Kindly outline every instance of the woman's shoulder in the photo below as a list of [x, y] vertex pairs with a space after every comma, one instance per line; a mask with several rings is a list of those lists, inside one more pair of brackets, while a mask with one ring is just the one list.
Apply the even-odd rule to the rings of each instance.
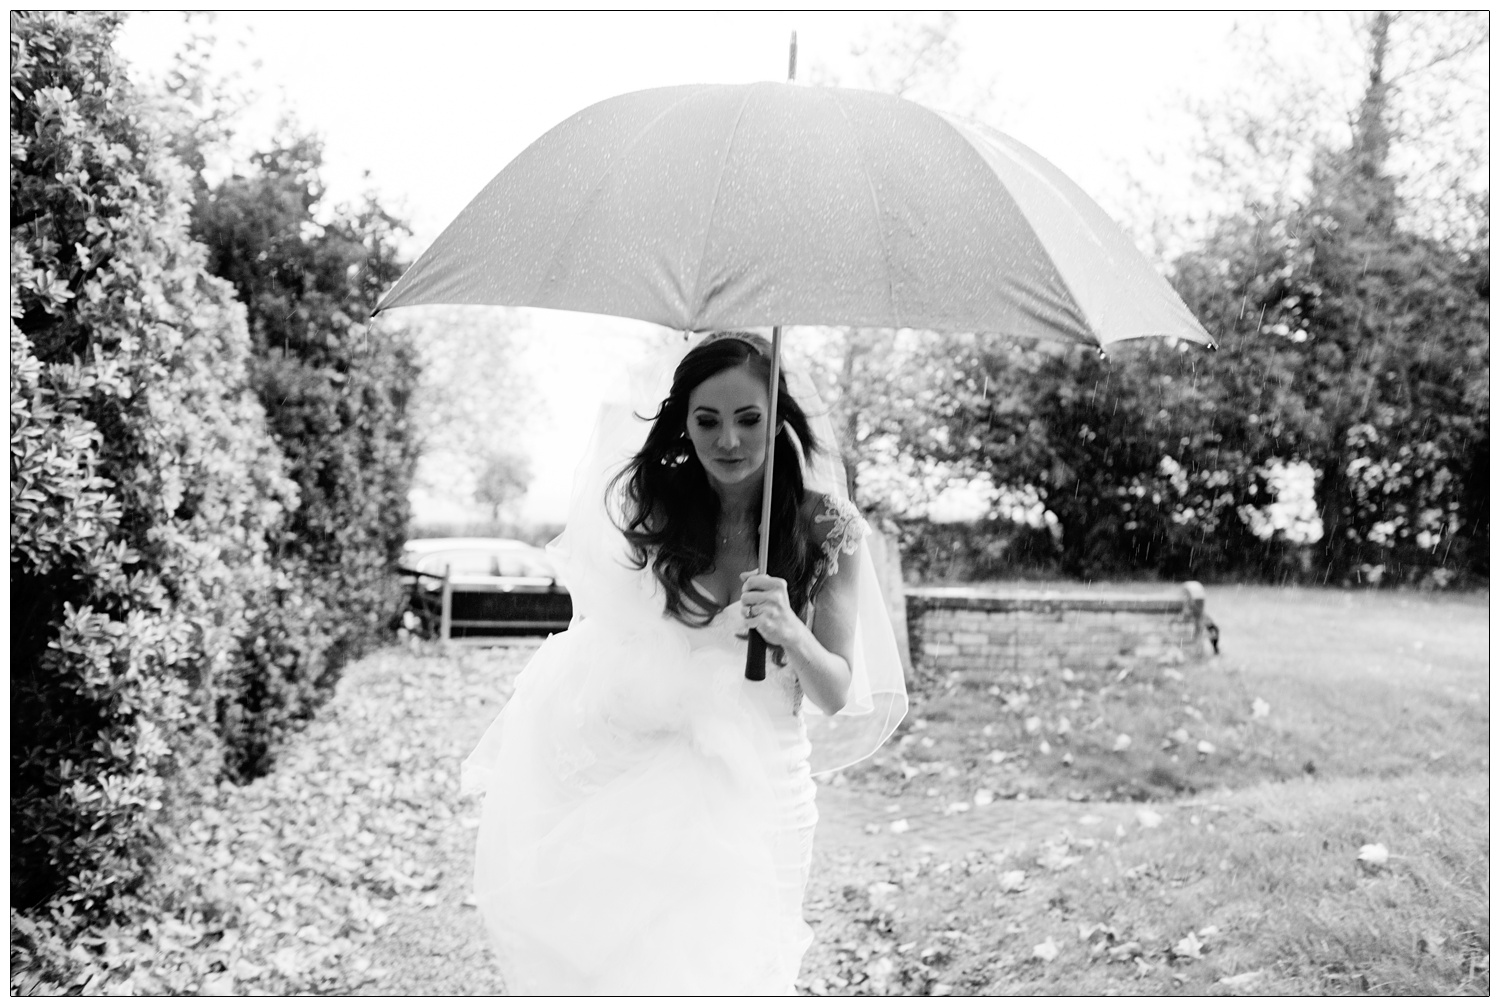
[[868, 526], [853, 503], [847, 499], [834, 494], [810, 492], [803, 508], [803, 516], [809, 530], [809, 540], [820, 545], [824, 556], [836, 571], [839, 555], [853, 555], [868, 532]]

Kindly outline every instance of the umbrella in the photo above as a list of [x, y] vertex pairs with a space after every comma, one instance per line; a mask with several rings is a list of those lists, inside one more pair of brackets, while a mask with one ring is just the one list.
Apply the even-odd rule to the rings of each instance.
[[[383, 298], [375, 311], [413, 304], [483, 304], [540, 307], [625, 316], [690, 331], [773, 327], [771, 407], [774, 415], [781, 326], [801, 324], [975, 332], [1078, 342], [1099, 348], [1130, 337], [1167, 336], [1211, 346], [1215, 343], [1165, 281], [1104, 211], [1047, 160], [1005, 134], [881, 92], [766, 82], [741, 85], [684, 85], [633, 92], [598, 102], [554, 127], [515, 158], [479, 193]], [[761, 569], [768, 557], [770, 478], [767, 471], [762, 515]], [[750, 676], [760, 651], [753, 636]]]

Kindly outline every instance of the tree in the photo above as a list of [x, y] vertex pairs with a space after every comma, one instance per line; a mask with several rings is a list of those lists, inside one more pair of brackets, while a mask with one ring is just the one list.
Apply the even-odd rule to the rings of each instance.
[[402, 309], [420, 356], [421, 378], [414, 396], [413, 411], [418, 427], [422, 454], [415, 483], [436, 495], [464, 501], [474, 498], [493, 452], [510, 453], [530, 426], [537, 402], [533, 383], [518, 362], [523, 351], [522, 314], [516, 310], [466, 306], [447, 306]]
[[[320, 142], [289, 127], [278, 144], [253, 156], [249, 169], [203, 189], [193, 211], [193, 234], [210, 250], [209, 268], [232, 284], [246, 307], [254, 354], [251, 378], [301, 497], [276, 548], [279, 563], [312, 604], [268, 621], [248, 657], [260, 671], [243, 703], [220, 712], [238, 740], [245, 773], [262, 771], [278, 731], [308, 714], [334, 682], [339, 667], [377, 640], [401, 601], [393, 570], [405, 540], [411, 483], [419, 445], [411, 404], [418, 378], [417, 353], [408, 331], [385, 320], [368, 321], [379, 297], [405, 268], [395, 252], [405, 228], [369, 196], [358, 206], [323, 207]], [[293, 659], [277, 641], [297, 636], [305, 625], [316, 626], [329, 642], [324, 653]]]
[[190, 31], [163, 78], [149, 82], [137, 80], [144, 101], [170, 136], [172, 150], [191, 172], [196, 201], [211, 183], [233, 173], [233, 166], [244, 162], [253, 151], [241, 128], [245, 114], [257, 99], [256, 93], [236, 72], [224, 73], [223, 44], [216, 29], [217, 11], [188, 11], [181, 14]]
[[1243, 416], [1245, 426], [1271, 427], [1278, 452], [1300, 454], [1319, 474], [1317, 497], [1324, 534], [1318, 572], [1334, 580], [1450, 578], [1456, 568], [1488, 569], [1476, 544], [1487, 541], [1487, 497], [1475, 483], [1486, 468], [1488, 392], [1488, 222], [1440, 235], [1418, 233], [1423, 216], [1409, 211], [1410, 193], [1389, 167], [1398, 142], [1414, 142], [1393, 128], [1395, 90], [1387, 73], [1398, 19], [1381, 13], [1369, 21], [1365, 85], [1347, 147], [1316, 153], [1305, 196], [1288, 197], [1284, 206], [1221, 217], [1207, 243], [1177, 263], [1179, 290], [1211, 330], [1223, 334], [1223, 348], [1210, 366], [1225, 414]]
[[491, 451], [484, 460], [475, 492], [475, 498], [492, 509], [493, 519], [498, 523], [502, 510], [525, 495], [531, 479], [531, 468], [529, 459], [525, 456], [511, 451], [497, 449]]
[[1234, 35], [1239, 84], [1224, 94], [1195, 94], [1184, 101], [1201, 130], [1192, 150], [1194, 190], [1204, 202], [1196, 220], [1168, 213], [1172, 226], [1199, 231], [1225, 215], [1252, 208], [1262, 216], [1275, 217], [1310, 195], [1316, 164], [1330, 152], [1350, 149], [1369, 103], [1368, 77], [1375, 54], [1371, 39], [1378, 23], [1384, 43], [1379, 57], [1381, 78], [1379, 101], [1385, 146], [1384, 169], [1395, 185], [1403, 225], [1418, 233], [1462, 243], [1475, 237], [1477, 222], [1486, 218], [1488, 153], [1488, 16], [1485, 12], [1405, 11], [1401, 12], [1281, 12], [1249, 18]]
[[[1443, 583], [1464, 568], [1478, 570], [1487, 534], [1487, 495], [1477, 480], [1487, 468], [1488, 221], [1423, 234], [1411, 203], [1423, 195], [1392, 170], [1394, 152], [1418, 138], [1393, 126], [1397, 88], [1387, 70], [1401, 41], [1399, 17], [1375, 17], [1367, 23], [1363, 80], [1346, 135], [1273, 160], [1305, 165], [1306, 184], [1265, 185], [1263, 156], [1294, 136], [1253, 115], [1227, 117], [1252, 157], [1221, 147], [1215, 172], [1243, 161], [1247, 175], [1221, 187], [1242, 201], [1208, 219], [1192, 247], [1174, 263], [1176, 288], [1222, 346], [1209, 357], [1156, 341], [1117, 347], [1106, 366], [1085, 354], [962, 336], [929, 341], [934, 353], [900, 366], [901, 380], [921, 383], [919, 395], [890, 394], [881, 409], [890, 453], [914, 463], [944, 467], [948, 476], [986, 476], [1001, 493], [1042, 502], [1044, 518], [1010, 550], [1080, 576], [1130, 572], [1344, 580], [1386, 577]], [[902, 402], [918, 403], [928, 422], [900, 416]], [[1408, 94], [1418, 78], [1402, 77]]]
[[1322, 505], [1330, 534], [1325, 552], [1331, 569], [1380, 576], [1443, 566], [1422, 554], [1449, 551], [1464, 525], [1476, 532], [1488, 516], [1461, 514], [1465, 469], [1472, 469], [1471, 448], [1487, 441], [1488, 307], [1473, 253], [1411, 231], [1398, 180], [1390, 172], [1393, 138], [1392, 86], [1386, 70], [1395, 18], [1380, 11], [1370, 24], [1369, 80], [1348, 151], [1327, 159], [1315, 176], [1305, 278], [1307, 331], [1323, 342], [1335, 379], [1317, 382], [1328, 440]]

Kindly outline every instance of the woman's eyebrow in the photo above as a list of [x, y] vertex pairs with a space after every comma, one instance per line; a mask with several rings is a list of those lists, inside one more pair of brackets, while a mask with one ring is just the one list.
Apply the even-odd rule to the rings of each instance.
[[762, 407], [753, 404], [751, 405], [744, 406], [735, 410], [736, 415], [749, 411], [760, 411]]

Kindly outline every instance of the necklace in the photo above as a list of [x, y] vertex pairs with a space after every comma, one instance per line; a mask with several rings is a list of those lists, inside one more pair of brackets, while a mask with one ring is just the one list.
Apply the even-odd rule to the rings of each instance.
[[754, 529], [752, 525], [746, 524], [736, 524], [731, 526], [728, 532], [720, 532], [719, 541], [720, 546], [728, 545], [732, 540], [743, 540], [753, 535]]

